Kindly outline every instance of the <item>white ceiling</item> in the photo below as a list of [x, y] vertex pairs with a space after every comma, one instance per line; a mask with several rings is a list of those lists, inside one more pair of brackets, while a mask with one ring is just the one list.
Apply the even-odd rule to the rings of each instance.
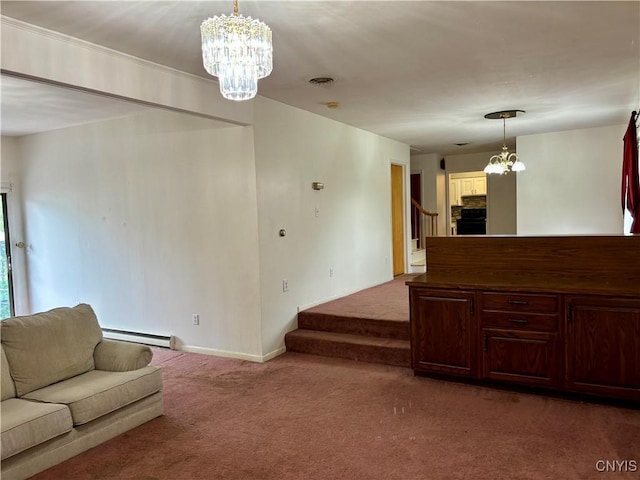
[[[525, 109], [526, 115], [507, 121], [507, 137], [546, 132], [627, 123], [631, 110], [640, 108], [640, 2], [524, 1], [255, 1], [240, 1], [240, 14], [261, 19], [272, 28], [274, 40], [274, 73], [259, 82], [259, 94], [412, 145], [420, 152], [461, 153], [497, 148], [502, 140], [502, 124], [483, 118], [486, 113], [507, 109]], [[233, 1], [97, 1], [1, 1], [1, 14], [207, 78], [200, 57], [200, 22], [209, 16], [232, 12]], [[32, 112], [49, 120], [48, 128], [54, 128], [59, 109], [69, 115], [86, 115], [87, 106], [66, 96], [59, 101], [51, 97], [39, 98], [37, 104], [49, 108], [44, 114], [26, 105], [27, 97], [37, 98], [12, 82], [2, 81], [2, 130], [9, 134], [28, 133], [12, 126], [14, 119]], [[305, 81], [313, 76], [331, 76], [337, 80], [328, 86], [314, 86]], [[326, 102], [340, 101], [339, 109], [327, 109]], [[124, 112], [122, 105], [113, 108], [117, 116]], [[11, 107], [21, 93], [21, 107]], [[90, 96], [103, 103], [104, 97]]]
[[89, 122], [130, 115], [150, 108], [131, 102], [120, 101], [110, 97], [80, 92], [56, 86], [33, 82], [9, 76], [3, 75], [1, 81], [1, 93], [2, 97], [1, 112], [1, 122], [2, 135], [13, 136], [18, 136], [84, 124]]

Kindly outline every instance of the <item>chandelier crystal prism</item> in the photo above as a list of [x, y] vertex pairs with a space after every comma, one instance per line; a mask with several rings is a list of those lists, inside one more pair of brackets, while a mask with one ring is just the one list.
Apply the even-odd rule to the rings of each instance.
[[272, 72], [273, 65], [272, 54], [272, 33], [270, 27], [260, 20], [242, 16], [238, 12], [238, 0], [234, 0], [234, 10], [233, 15], [219, 15], [204, 20], [201, 25], [203, 65], [206, 71], [213, 76], [218, 77], [222, 96], [227, 99], [238, 101], [251, 99], [257, 94], [258, 80], [267, 76]]
[[495, 155], [491, 156], [487, 165], [484, 169], [485, 174], [506, 174], [512, 171], [517, 172], [527, 170], [524, 164], [520, 159], [516, 152], [510, 153], [506, 144], [506, 119], [526, 113], [521, 110], [506, 111], [496, 112], [485, 115], [485, 118], [492, 119], [503, 119], [503, 144], [501, 152]]

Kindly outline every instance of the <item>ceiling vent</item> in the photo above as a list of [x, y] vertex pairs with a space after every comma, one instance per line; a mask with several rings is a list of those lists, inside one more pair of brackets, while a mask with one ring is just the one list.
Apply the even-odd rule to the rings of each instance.
[[326, 76], [319, 76], [317, 77], [313, 77], [307, 80], [309, 84], [310, 83], [314, 85], [322, 85], [320, 86], [328, 85], [334, 82], [335, 80], [334, 78]]

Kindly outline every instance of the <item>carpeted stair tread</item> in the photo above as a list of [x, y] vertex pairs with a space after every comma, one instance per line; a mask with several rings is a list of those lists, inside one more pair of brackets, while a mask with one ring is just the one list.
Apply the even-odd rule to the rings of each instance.
[[368, 318], [340, 315], [317, 312], [311, 312], [303, 311], [298, 313], [298, 325], [299, 329], [318, 330], [329, 332], [342, 333], [374, 337], [381, 337], [402, 340], [410, 340], [410, 330], [409, 321], [385, 320], [380, 320]]
[[406, 340], [357, 335], [342, 333], [303, 329], [299, 329], [286, 334], [285, 341], [287, 351], [334, 357], [346, 358], [365, 362], [408, 367], [410, 366], [410, 342]]

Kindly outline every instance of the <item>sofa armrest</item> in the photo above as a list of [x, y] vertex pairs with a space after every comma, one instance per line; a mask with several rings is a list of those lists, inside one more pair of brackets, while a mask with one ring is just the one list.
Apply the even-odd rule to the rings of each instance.
[[147, 366], [150, 362], [153, 356], [152, 350], [148, 346], [108, 339], [104, 339], [95, 347], [94, 354], [95, 369], [97, 370], [121, 372], [135, 370]]

